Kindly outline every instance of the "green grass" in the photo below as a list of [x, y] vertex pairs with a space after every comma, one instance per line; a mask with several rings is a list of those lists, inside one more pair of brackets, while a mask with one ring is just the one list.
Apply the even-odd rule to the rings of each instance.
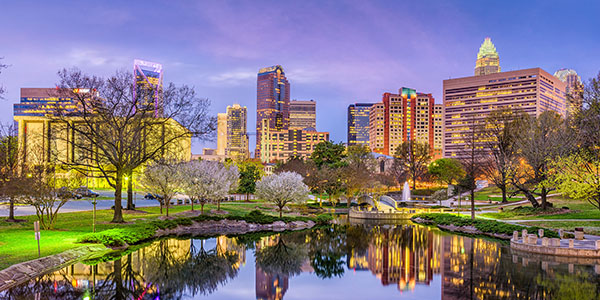
[[587, 202], [578, 201], [559, 197], [556, 197], [549, 200], [553, 203], [554, 208], [569, 207], [570, 212], [560, 214], [544, 215], [540, 209], [534, 209], [530, 204], [524, 205], [520, 208], [509, 209], [505, 208], [504, 212], [482, 214], [481, 216], [489, 218], [510, 220], [527, 219], [543, 220], [548, 219], [600, 219], [600, 210], [599, 210]]
[[600, 235], [600, 221], [545, 221], [525, 222], [521, 223], [530, 226], [539, 226], [547, 228], [558, 229], [562, 229], [571, 231], [578, 227], [583, 227], [586, 234]]
[[[536, 227], [527, 227], [513, 224], [509, 224], [493, 220], [479, 219], [472, 220], [468, 217], [451, 214], [428, 213], [413, 215], [413, 219], [419, 218], [422, 219], [427, 220], [437, 225], [452, 225], [460, 227], [468, 226], [472, 226], [484, 233], [491, 233], [511, 235], [515, 231], [519, 231], [526, 229], [534, 232], [542, 228]], [[546, 229], [543, 236], [553, 238], [558, 237], [558, 233]]]
[[[34, 216], [17, 217], [27, 221], [20, 223], [13, 223], [5, 222], [5, 218], [0, 218], [0, 270], [17, 263], [37, 258], [37, 245], [33, 231], [33, 222], [38, 219]], [[82, 212], [64, 213], [59, 214], [54, 230], [43, 230], [40, 235], [41, 255], [46, 256], [55, 254], [84, 245], [76, 242], [83, 236], [92, 232], [92, 212], [87, 210]], [[113, 210], [97, 210], [96, 232], [105, 230], [126, 228], [149, 222], [161, 216], [159, 207], [147, 207], [138, 209], [147, 213], [124, 213], [125, 224], [111, 224]], [[255, 207], [272, 209], [271, 205], [264, 202], [226, 202], [221, 204], [221, 209], [229, 212], [228, 216], [243, 216], [248, 212], [255, 209]], [[189, 204], [170, 207], [169, 212], [171, 216], [177, 213], [190, 210]], [[216, 209], [216, 205], [208, 204], [204, 207], [206, 215], [211, 209]], [[276, 212], [268, 211], [267, 214], [274, 216]], [[200, 205], [194, 205], [195, 210], [200, 210]]]
[[[487, 201], [489, 200], [491, 195], [496, 196], [501, 196], [499, 197], [491, 197], [491, 200], [501, 202], [502, 200], [502, 196], [501, 198], [502, 193], [500, 189], [494, 186], [490, 186], [483, 189], [475, 193], [475, 200], [478, 201]], [[517, 195], [511, 198], [512, 197], [507, 198], [508, 202], [514, 202], [523, 200], [522, 196]], [[508, 191], [506, 196], [509, 196], [512, 191]]]

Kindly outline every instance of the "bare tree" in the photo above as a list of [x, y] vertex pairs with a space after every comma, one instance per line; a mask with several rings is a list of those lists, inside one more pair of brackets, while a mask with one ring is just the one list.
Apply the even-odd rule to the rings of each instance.
[[[115, 208], [112, 222], [123, 222], [121, 203], [121, 194], [124, 176], [147, 162], [166, 157], [175, 157], [181, 159], [189, 159], [189, 153], [182, 152], [184, 147], [182, 141], [191, 137], [205, 138], [215, 130], [216, 119], [209, 115], [209, 100], [197, 98], [193, 89], [187, 86], [176, 87], [173, 83], [157, 89], [150, 86], [134, 85], [132, 73], [119, 72], [108, 78], [103, 78], [87, 75], [78, 70], [63, 70], [59, 71], [60, 82], [57, 91], [61, 97], [72, 98], [74, 103], [68, 107], [57, 107], [57, 114], [52, 120], [63, 123], [69, 133], [64, 135], [66, 141], [72, 149], [73, 156], [59, 162], [83, 173], [105, 179], [108, 184], [115, 189]], [[132, 203], [128, 202], [128, 208], [132, 208]]]
[[308, 187], [303, 182], [302, 176], [296, 173], [290, 172], [283, 172], [281, 173], [267, 176], [257, 183], [256, 190], [257, 196], [262, 199], [273, 203], [278, 207], [280, 219], [282, 216], [282, 209], [288, 204], [294, 202], [303, 202], [307, 200], [309, 192]]
[[475, 197], [474, 193], [476, 188], [476, 181], [478, 177], [482, 175], [482, 166], [484, 161], [488, 159], [489, 155], [480, 141], [483, 136], [483, 124], [481, 123], [473, 116], [469, 119], [470, 125], [468, 131], [463, 133], [463, 139], [465, 143], [465, 148], [458, 152], [459, 159], [465, 171], [465, 177], [459, 180], [459, 186], [464, 189], [469, 190], [470, 194], [471, 210], [471, 218], [475, 219]]
[[484, 146], [490, 153], [489, 158], [484, 161], [482, 165], [482, 171], [486, 178], [490, 179], [502, 192], [502, 202], [507, 204], [507, 191], [510, 184], [510, 180], [514, 175], [518, 166], [516, 143], [516, 138], [518, 134], [518, 119], [522, 116], [515, 114], [511, 109], [494, 110], [486, 119], [486, 125], [483, 134]]
[[[512, 184], [527, 197], [534, 207], [540, 207], [545, 210], [548, 206], [547, 195], [552, 191], [556, 189], [549, 180], [550, 166], [552, 161], [568, 154], [571, 149], [572, 141], [567, 124], [556, 112], [550, 111], [546, 111], [536, 118], [530, 116], [524, 117], [519, 126], [516, 143], [522, 162], [519, 167], [519, 172], [515, 173], [511, 180]], [[536, 200], [536, 196], [540, 196], [541, 204]]]
[[[1, 84], [0, 87], [0, 99], [3, 99], [3, 95], [6, 91], [4, 87]], [[2, 69], [6, 68], [9, 66], [0, 62], [0, 74], [2, 70]], [[2, 58], [4, 57], [0, 57], [0, 60], [4, 59]]]
[[422, 143], [411, 140], [404, 142], [398, 146], [394, 155], [393, 172], [396, 176], [399, 183], [405, 180], [412, 180], [412, 190], [416, 189], [416, 181], [422, 178], [427, 172], [427, 167], [431, 160], [431, 147], [426, 143]]
[[18, 142], [14, 126], [10, 125], [0, 125], [0, 197], [8, 199], [9, 205], [9, 215], [6, 221], [11, 222], [17, 221], [14, 217], [14, 207], [18, 199], [19, 192], [19, 186], [21, 183], [21, 164], [18, 146]]
[[140, 180], [140, 185], [144, 190], [157, 196], [160, 203], [160, 209], [161, 215], [163, 206], [166, 208], [166, 216], [169, 217], [169, 208], [170, 202], [183, 185], [179, 179], [180, 169], [182, 165], [180, 161], [173, 160], [161, 159], [146, 166]]
[[359, 193], [364, 189], [372, 185], [373, 179], [373, 174], [377, 164], [375, 159], [366, 145], [352, 145], [347, 147], [345, 160], [346, 166], [342, 167], [342, 171], [344, 175], [343, 179], [343, 183], [346, 193], [347, 203], [348, 209], [350, 206], [352, 201], [356, 196]]

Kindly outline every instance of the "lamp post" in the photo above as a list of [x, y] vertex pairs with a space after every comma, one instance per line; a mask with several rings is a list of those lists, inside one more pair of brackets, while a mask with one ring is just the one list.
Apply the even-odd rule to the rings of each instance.
[[94, 234], [96, 232], [95, 228], [96, 218], [96, 206], [97, 202], [96, 200], [96, 196], [93, 196], [92, 205], [93, 203], [93, 230]]

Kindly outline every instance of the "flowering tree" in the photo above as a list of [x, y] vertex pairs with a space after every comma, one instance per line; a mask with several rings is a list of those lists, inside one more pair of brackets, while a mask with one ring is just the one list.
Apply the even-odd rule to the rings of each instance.
[[169, 205], [171, 200], [181, 188], [181, 183], [178, 175], [182, 164], [178, 161], [174, 160], [159, 160], [146, 166], [140, 179], [140, 184], [143, 189], [148, 192], [158, 196], [158, 200], [160, 203], [160, 210], [162, 215], [163, 204], [166, 208], [166, 216], [169, 216]]
[[226, 166], [219, 162], [205, 161], [192, 161], [183, 165], [180, 170], [179, 175], [180, 181], [182, 185], [182, 191], [190, 197], [192, 203], [196, 200], [201, 204], [201, 213], [203, 213], [203, 208], [206, 203], [210, 201], [216, 201], [220, 211], [220, 200], [226, 196], [231, 191], [237, 189], [239, 174], [236, 166]]
[[257, 183], [256, 190], [256, 195], [260, 198], [273, 203], [278, 207], [280, 219], [282, 216], [282, 210], [288, 203], [295, 202], [303, 202], [307, 200], [309, 192], [308, 187], [303, 182], [302, 176], [293, 172], [284, 172], [267, 176]]

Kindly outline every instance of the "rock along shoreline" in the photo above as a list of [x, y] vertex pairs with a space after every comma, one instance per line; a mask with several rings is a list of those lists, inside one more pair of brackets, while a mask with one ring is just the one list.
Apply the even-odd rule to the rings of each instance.
[[[282, 221], [277, 221], [270, 224], [257, 224], [244, 221], [223, 219], [219, 221], [210, 221], [194, 222], [190, 225], [185, 226], [181, 225], [171, 229], [158, 229], [155, 233], [153, 239], [171, 236], [203, 236], [226, 235], [239, 235], [256, 232], [277, 232], [301, 230], [312, 228], [317, 224], [313, 221], [294, 221], [286, 223]], [[5, 269], [0, 271], [0, 292], [27, 282], [32, 279], [49, 273], [87, 258], [96, 253], [108, 249], [103, 245], [88, 245], [68, 250], [64, 252], [13, 265]], [[111, 248], [117, 250], [126, 250], [130, 245], [123, 245], [125, 246]]]
[[428, 220], [420, 218], [413, 218], [412, 221], [416, 223], [428, 225], [434, 225], [443, 230], [471, 235], [481, 235], [503, 240], [511, 240], [512, 236], [511, 235], [495, 233], [484, 232], [477, 229], [473, 226], [466, 226], [444, 225], [440, 225]]

